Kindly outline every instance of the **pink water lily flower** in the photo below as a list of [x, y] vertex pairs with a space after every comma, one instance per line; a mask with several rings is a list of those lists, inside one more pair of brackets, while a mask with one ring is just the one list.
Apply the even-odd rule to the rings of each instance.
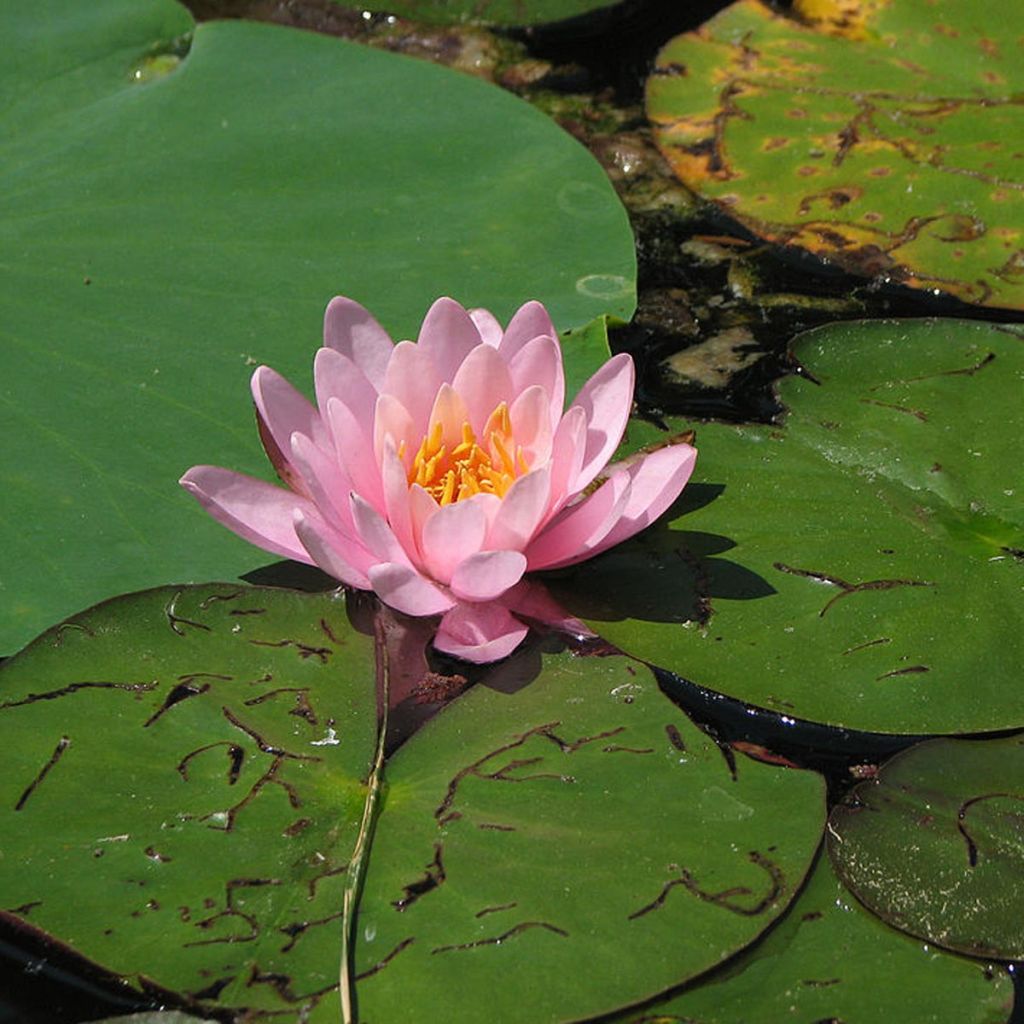
[[687, 444], [673, 444], [622, 465], [607, 465], [621, 438], [633, 403], [634, 367], [629, 355], [614, 355], [590, 378], [566, 410], [562, 353], [553, 323], [541, 303], [527, 302], [504, 329], [487, 310], [467, 310], [450, 298], [437, 299], [426, 315], [417, 342], [393, 340], [366, 309], [348, 298], [333, 298], [325, 313], [325, 343], [314, 359], [315, 406], [272, 369], [260, 365], [251, 383], [263, 445], [287, 490], [217, 466], [193, 466], [180, 481], [217, 520], [245, 539], [275, 554], [317, 566], [350, 587], [374, 591], [387, 605], [412, 616], [442, 615], [434, 646], [471, 661], [489, 662], [511, 653], [528, 631], [514, 613], [525, 572], [568, 566], [598, 554], [645, 528], [675, 500], [691, 474], [697, 451]]

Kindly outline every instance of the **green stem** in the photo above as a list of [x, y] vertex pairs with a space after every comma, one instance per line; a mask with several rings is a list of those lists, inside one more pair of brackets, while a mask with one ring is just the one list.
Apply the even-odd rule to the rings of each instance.
[[376, 638], [379, 707], [377, 744], [374, 759], [367, 782], [367, 791], [361, 823], [352, 856], [347, 869], [342, 911], [342, 938], [339, 986], [342, 1010], [342, 1024], [357, 1024], [354, 963], [355, 920], [363, 883], [367, 858], [371, 844], [381, 795], [384, 785], [383, 775], [389, 699], [389, 671], [386, 635], [378, 616]]

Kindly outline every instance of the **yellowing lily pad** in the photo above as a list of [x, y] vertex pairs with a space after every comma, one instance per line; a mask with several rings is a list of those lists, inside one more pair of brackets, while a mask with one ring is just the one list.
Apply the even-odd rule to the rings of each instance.
[[944, 0], [810, 0], [798, 6], [806, 21], [775, 12], [760, 0], [740, 0], [696, 31], [677, 37], [662, 50], [647, 87], [647, 108], [659, 146], [682, 181], [773, 242], [805, 248], [856, 273], [940, 291], [985, 306], [1024, 308], [1024, 111], [1019, 98], [1024, 86], [1019, 40], [1024, 31], [1024, 8], [1015, 3]]

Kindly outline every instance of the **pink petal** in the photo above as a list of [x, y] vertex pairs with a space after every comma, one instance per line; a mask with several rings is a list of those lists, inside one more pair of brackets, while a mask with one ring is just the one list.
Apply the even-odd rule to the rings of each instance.
[[[607, 535], [585, 557], [591, 557], [629, 538], [656, 520], [678, 497], [691, 475], [698, 451], [688, 444], [679, 443], [651, 452], [641, 460], [615, 472], [628, 474], [629, 490], [619, 518]], [[574, 558], [559, 564], [567, 565], [582, 559]]]
[[497, 348], [501, 341], [503, 331], [500, 323], [489, 310], [481, 308], [469, 309], [469, 315], [477, 329], [484, 344]]
[[374, 590], [386, 604], [408, 615], [417, 616], [435, 615], [447, 611], [456, 603], [439, 587], [425, 578], [410, 566], [396, 563], [381, 563], [370, 568], [368, 576]]
[[520, 581], [526, 569], [527, 561], [524, 555], [517, 551], [483, 551], [471, 556], [460, 563], [452, 574], [450, 587], [454, 595], [462, 600], [477, 602], [489, 601], [499, 597]]
[[551, 472], [549, 466], [544, 466], [517, 479], [506, 493], [493, 518], [486, 542], [487, 548], [520, 551], [525, 549], [543, 520], [547, 511], [551, 486]]
[[411, 467], [422, 438], [422, 434], [414, 432], [412, 418], [402, 403], [392, 395], [382, 394], [377, 398], [373, 423], [373, 439], [375, 460], [382, 460], [388, 441], [398, 450], [405, 443], [403, 462], [407, 470]]
[[516, 445], [522, 447], [526, 463], [531, 467], [547, 463], [552, 450], [552, 429], [550, 415], [550, 401], [548, 395], [542, 387], [533, 384], [519, 395], [513, 403], [509, 411]]
[[618, 521], [628, 493], [628, 478], [626, 473], [613, 475], [593, 493], [565, 509], [549, 523], [531, 543], [526, 551], [530, 570], [553, 568], [586, 558]]
[[319, 511], [328, 521], [341, 528], [351, 530], [352, 524], [349, 497], [353, 487], [348, 476], [337, 459], [325, 453], [307, 437], [297, 432], [292, 435], [290, 456], [293, 464], [301, 476], [310, 497]]
[[398, 542], [409, 558], [417, 568], [423, 568], [418, 549], [418, 540], [413, 528], [410, 492], [405, 468], [393, 445], [389, 440], [383, 457], [382, 478], [386, 517]]
[[498, 660], [512, 653], [528, 633], [528, 628], [516, 619], [501, 605], [494, 603], [479, 604], [458, 604], [443, 616], [433, 645], [439, 650], [474, 663], [485, 663]]
[[421, 539], [421, 550], [424, 561], [431, 577], [441, 583], [447, 584], [459, 563], [480, 551], [486, 534], [487, 522], [485, 513], [480, 503], [471, 497], [439, 508], [424, 524]]
[[429, 417], [435, 396], [441, 384], [441, 380], [427, 351], [408, 340], [396, 344], [385, 377], [384, 392], [392, 395], [407, 409], [412, 421], [412, 433], [421, 435], [426, 433]]
[[501, 603], [517, 616], [537, 623], [543, 626], [581, 639], [592, 638], [596, 636], [583, 622], [568, 613], [557, 603], [543, 584], [529, 579], [524, 579], [501, 598]]
[[532, 385], [540, 385], [549, 397], [550, 407], [551, 431], [555, 430], [562, 416], [565, 399], [565, 381], [561, 349], [554, 339], [547, 337], [536, 337], [522, 347], [510, 361], [509, 368], [515, 392], [519, 394]]
[[379, 510], [383, 510], [383, 495], [379, 469], [376, 461], [374, 444], [367, 433], [367, 426], [358, 420], [350, 408], [337, 398], [331, 398], [328, 403], [327, 418], [333, 437], [335, 451], [351, 482], [352, 488]]
[[417, 342], [431, 358], [442, 380], [451, 383], [458, 368], [471, 350], [481, 344], [481, 337], [471, 317], [461, 305], [451, 298], [444, 297], [435, 301], [424, 319]]
[[377, 390], [362, 371], [351, 359], [332, 348], [321, 348], [317, 353], [314, 364], [314, 375], [317, 403], [321, 411], [325, 414], [331, 398], [336, 398], [343, 402], [360, 422], [371, 423], [373, 419]]
[[442, 423], [442, 435], [446, 442], [454, 444], [461, 441], [463, 424], [468, 421], [469, 413], [461, 396], [450, 384], [444, 383], [438, 390], [430, 413], [429, 422], [431, 427], [437, 423]]
[[365, 571], [373, 564], [373, 559], [358, 542], [335, 529], [317, 515], [296, 510], [294, 517], [294, 530], [314, 564], [335, 578], [352, 587], [367, 590], [372, 588]]
[[579, 407], [573, 407], [568, 410], [558, 425], [552, 442], [551, 465], [551, 493], [548, 512], [552, 515], [558, 512], [562, 506], [576, 492], [569, 487], [579, 476], [585, 452], [585, 442], [587, 426], [585, 411]]
[[423, 488], [417, 484], [413, 484], [409, 489], [409, 499], [412, 533], [416, 543], [421, 563], [423, 555], [423, 532], [425, 524], [440, 508], [439, 503]]
[[467, 356], [456, 373], [452, 383], [453, 390], [458, 393], [465, 405], [468, 415], [468, 421], [479, 438], [490, 415], [501, 402], [511, 403], [513, 396], [512, 380], [504, 360], [495, 349], [485, 345], [477, 345]]
[[352, 517], [356, 533], [360, 541], [378, 562], [411, 565], [408, 555], [391, 528], [382, 516], [366, 501], [358, 494], [353, 493], [351, 499]]
[[393, 346], [391, 338], [372, 315], [361, 305], [350, 299], [340, 296], [331, 300], [326, 309], [324, 319], [324, 342], [326, 346], [335, 349], [352, 360], [362, 371], [378, 391], [383, 385], [386, 369]]
[[295, 534], [292, 515], [295, 510], [312, 511], [313, 507], [307, 499], [254, 478], [215, 466], [201, 465], [190, 468], [179, 481], [200, 503], [212, 517], [242, 538], [270, 552], [305, 563], [311, 563], [311, 559]]
[[504, 358], [510, 362], [514, 357], [527, 343], [540, 336], [546, 336], [557, 339], [558, 333], [545, 308], [540, 302], [533, 300], [522, 305], [513, 316], [500, 343], [499, 350]]
[[251, 390], [256, 408], [260, 436], [270, 461], [284, 483], [301, 493], [306, 493], [289, 461], [291, 434], [298, 431], [312, 438], [323, 447], [328, 445], [327, 433], [316, 408], [284, 378], [269, 367], [261, 366], [251, 376]]
[[628, 354], [620, 353], [604, 364], [584, 385], [571, 406], [584, 409], [587, 425], [586, 447], [582, 466], [575, 480], [570, 482], [570, 491], [584, 490], [603, 469], [620, 443], [631, 409], [634, 386], [634, 368], [632, 359]]

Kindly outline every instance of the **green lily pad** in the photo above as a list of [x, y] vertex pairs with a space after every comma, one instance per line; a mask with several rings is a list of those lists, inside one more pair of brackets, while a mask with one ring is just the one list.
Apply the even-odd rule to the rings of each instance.
[[[958, 321], [890, 321], [833, 325], [802, 335], [794, 351], [810, 375], [787, 378], [778, 390], [789, 411], [783, 427], [707, 424], [697, 427], [698, 466], [676, 509], [680, 516], [552, 582], [563, 602], [619, 648], [720, 693], [796, 718], [880, 733], [945, 733], [995, 730], [1024, 726], [1024, 696], [1017, 682], [1024, 657], [1024, 524], [1019, 439], [1024, 432], [1024, 340], [1015, 329]], [[633, 424], [626, 451], [657, 433]]]
[[9, 653], [56, 620], [105, 597], [178, 579], [231, 578], [261, 563], [252, 548], [207, 518], [177, 486], [178, 476], [193, 463], [216, 463], [259, 475], [267, 472], [252, 421], [247, 381], [256, 363], [268, 363], [306, 388], [326, 302], [340, 292], [364, 302], [396, 336], [413, 336], [432, 299], [445, 293], [506, 318], [529, 297], [546, 301], [559, 327], [568, 328], [607, 313], [628, 317], [634, 305], [635, 258], [627, 218], [602, 170], [586, 151], [537, 111], [498, 88], [446, 69], [307, 32], [236, 21], [195, 24], [173, 0], [46, 1], [2, 6], [0, 25], [9, 55], [0, 68], [3, 138], [0, 317], [4, 325], [0, 403], [3, 493], [0, 652]]
[[756, 233], [780, 244], [804, 247], [853, 272], [946, 292], [974, 304], [1018, 309], [1024, 307], [1024, 115], [1018, 98], [1024, 86], [1017, 40], [1024, 31], [1024, 9], [1013, 3], [960, 3], [955, 0], [819, 0], [798, 4], [817, 24], [801, 23], [756, 0], [740, 0], [693, 32], [675, 38], [661, 51], [647, 90], [647, 109], [658, 145], [684, 183], [716, 202]]
[[1024, 735], [981, 741], [941, 739], [917, 745], [889, 761], [874, 780], [860, 784], [832, 813], [828, 849], [844, 882], [867, 907], [889, 923], [936, 944], [975, 956], [1024, 960], [1024, 890], [1020, 884], [1024, 871]]
[[1013, 1009], [1013, 982], [1008, 974], [949, 954], [943, 955], [889, 928], [852, 899], [835, 874], [827, 857], [823, 857], [784, 919], [759, 944], [742, 953], [720, 972], [672, 999], [618, 1018], [621, 1024], [732, 1024], [749, 1020], [755, 1006], [758, 1024], [786, 1024], [793, 1021], [913, 1021], [922, 1024], [944, 1024], [953, 1020], [967, 1024], [1004, 1024]]
[[821, 777], [741, 758], [735, 765], [662, 694], [649, 671], [622, 657], [584, 658], [546, 655], [540, 677], [525, 687], [506, 678], [500, 689], [481, 684], [439, 713], [387, 765], [388, 793], [377, 829], [356, 926], [359, 1014], [366, 1021], [476, 1022], [484, 1016], [509, 1024], [588, 1019], [663, 990], [718, 964], [761, 934], [787, 905], [810, 867], [820, 836], [823, 790]]
[[291, 1021], [319, 1006], [324, 1020], [337, 1020], [341, 891], [360, 820], [376, 734], [376, 674], [373, 642], [348, 627], [343, 602], [331, 596], [217, 584], [195, 587], [169, 587], [116, 599], [66, 620], [0, 667], [0, 728], [3, 736], [0, 778], [0, 829], [5, 838], [0, 867], [0, 914], [11, 926], [41, 930], [138, 987], [153, 985], [182, 994], [205, 1006], [282, 1013], [273, 1020]]
[[430, 24], [470, 24], [504, 26], [531, 26], [551, 24], [577, 18], [616, 6], [622, 0], [373, 0], [368, 5], [348, 0], [335, 0], [343, 6], [363, 10], [367, 9], [385, 12]]

